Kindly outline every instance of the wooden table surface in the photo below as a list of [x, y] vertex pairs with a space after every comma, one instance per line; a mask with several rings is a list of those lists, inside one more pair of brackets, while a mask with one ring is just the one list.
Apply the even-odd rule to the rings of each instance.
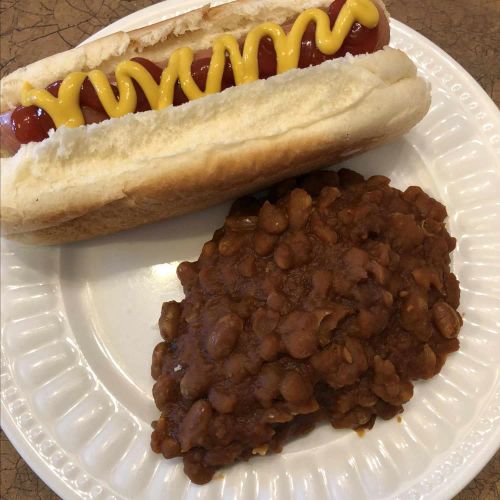
[[[0, 48], [0, 75], [4, 76], [19, 67], [46, 56], [73, 47], [95, 32], [122, 17], [157, 2], [153, 0], [0, 0], [1, 29]], [[478, 81], [495, 102], [500, 106], [500, 66], [498, 61], [500, 44], [500, 0], [387, 0], [387, 5], [393, 17], [404, 22], [435, 42], [466, 68]], [[8, 500], [41, 499], [45, 500], [58, 498], [30, 469], [9, 442], [2, 431], [0, 443], [0, 498]], [[500, 500], [500, 453], [498, 452], [483, 470], [456, 498], [462, 500]]]

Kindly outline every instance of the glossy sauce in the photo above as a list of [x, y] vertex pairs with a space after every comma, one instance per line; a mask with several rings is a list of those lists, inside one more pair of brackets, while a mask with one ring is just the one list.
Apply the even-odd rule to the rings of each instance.
[[[354, 55], [373, 52], [379, 42], [380, 21], [372, 30], [363, 26], [359, 22], [355, 22], [338, 50], [333, 55], [326, 55], [316, 46], [316, 25], [310, 21], [302, 36], [299, 59], [295, 67], [303, 68], [320, 64], [326, 60], [344, 56], [348, 52]], [[41, 141], [47, 137], [50, 129], [55, 128], [54, 122], [47, 112], [36, 106], [20, 106], [12, 112], [11, 123], [13, 131], [18, 141], [22, 144], [33, 141]], [[87, 76], [80, 88], [79, 103], [83, 116], [83, 123], [88, 124], [103, 121], [109, 117], [91, 82]], [[266, 79], [279, 73], [275, 44], [271, 38], [264, 36], [259, 42], [257, 59], [258, 69], [258, 78]], [[212, 93], [206, 90], [208, 73], [212, 57], [210, 51], [208, 56], [194, 59], [191, 65], [192, 79], [201, 93]], [[239, 68], [233, 69], [228, 55], [226, 55], [220, 85], [220, 90], [235, 86]], [[163, 68], [144, 58], [135, 58], [130, 60], [143, 66], [152, 77], [157, 86], [160, 86]], [[141, 85], [133, 79], [133, 84], [137, 98], [135, 112], [147, 111], [152, 108]], [[180, 105], [189, 101], [181, 83], [182, 78], [178, 77], [173, 90], [172, 105]], [[332, 29], [346, 0], [336, 0], [327, 11], [330, 21], [330, 29]], [[48, 86], [47, 91], [53, 96], [57, 98], [62, 81], [58, 81]], [[116, 100], [120, 96], [115, 82], [110, 84]], [[284, 30], [293, 28], [286, 26]], [[240, 50], [243, 45], [240, 41]]]

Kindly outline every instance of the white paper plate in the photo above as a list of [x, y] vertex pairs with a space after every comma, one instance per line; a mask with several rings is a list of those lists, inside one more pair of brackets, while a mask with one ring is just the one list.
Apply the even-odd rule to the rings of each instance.
[[[158, 414], [151, 396], [150, 360], [153, 347], [160, 339], [156, 324], [162, 301], [183, 297], [174, 271], [179, 260], [196, 259], [203, 243], [223, 221], [228, 205], [90, 242], [59, 248], [25, 248], [2, 240], [2, 426], [12, 442], [39, 476], [63, 498], [193, 499], [197, 498], [326, 499], [451, 497], [479, 472], [500, 444], [500, 394], [499, 371], [500, 335], [500, 123], [498, 110], [474, 80], [460, 66], [428, 40], [397, 21], [392, 21], [392, 44], [407, 51], [433, 86], [433, 106], [427, 118], [402, 140], [344, 163], [366, 175], [378, 173], [389, 176], [398, 188], [417, 183], [448, 206], [450, 231], [459, 239], [452, 266], [462, 283], [461, 311], [464, 315], [460, 352], [450, 356], [441, 374], [428, 382], [417, 383], [414, 397], [406, 407], [402, 422], [380, 422], [361, 439], [353, 431], [336, 431], [325, 424], [308, 436], [289, 444], [281, 455], [261, 458], [224, 470], [222, 476], [203, 487], [194, 486], [185, 477], [179, 460], [166, 461], [149, 451], [150, 423]], [[170, 0], [139, 12], [107, 28], [101, 34], [155, 22], [201, 3]]]

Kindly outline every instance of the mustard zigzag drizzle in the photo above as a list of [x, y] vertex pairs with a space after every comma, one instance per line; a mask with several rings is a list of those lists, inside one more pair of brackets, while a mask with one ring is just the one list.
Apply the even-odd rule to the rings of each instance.
[[182, 90], [190, 101], [221, 91], [222, 78], [227, 54], [231, 60], [236, 86], [259, 80], [258, 52], [261, 39], [267, 37], [272, 38], [277, 56], [277, 74], [298, 67], [302, 38], [309, 24], [314, 21], [316, 25], [315, 39], [317, 47], [324, 55], [331, 56], [339, 50], [355, 22], [371, 29], [376, 27], [379, 21], [379, 12], [371, 0], [346, 0], [331, 30], [329, 16], [325, 11], [315, 8], [307, 9], [298, 16], [288, 35], [279, 24], [267, 22], [252, 29], [246, 37], [242, 54], [238, 41], [231, 35], [223, 35], [215, 39], [212, 46], [213, 52], [208, 72], [205, 91], [201, 90], [192, 77], [191, 70], [194, 54], [192, 48], [186, 47], [175, 50], [169, 59], [167, 67], [163, 70], [160, 85], [156, 83], [151, 74], [139, 62], [123, 61], [116, 66], [115, 73], [119, 97], [116, 98], [108, 78], [101, 70], [71, 73], [63, 80], [56, 98], [46, 90], [36, 90], [28, 83], [24, 84], [21, 101], [24, 106], [35, 105], [45, 110], [52, 118], [57, 128], [61, 126], [75, 127], [86, 124], [79, 101], [81, 87], [86, 77], [90, 80], [104, 109], [110, 117], [117, 118], [135, 111], [137, 98], [133, 80], [142, 88], [152, 109], [160, 110], [173, 104], [175, 83], [179, 80]]

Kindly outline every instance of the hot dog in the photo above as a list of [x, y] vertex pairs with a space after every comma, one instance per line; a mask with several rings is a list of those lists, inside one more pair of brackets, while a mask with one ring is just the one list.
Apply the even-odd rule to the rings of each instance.
[[408, 130], [425, 115], [430, 101], [428, 85], [416, 75], [414, 64], [402, 53], [385, 47], [389, 41], [388, 17], [384, 7], [372, 0], [309, 0], [305, 2], [240, 0], [211, 9], [204, 8], [131, 33], [120, 33], [35, 63], [1, 80], [0, 121], [3, 160], [1, 219], [3, 235], [29, 243], [58, 243], [88, 238], [191, 211], [265, 186], [291, 175], [296, 175], [390, 140]]

